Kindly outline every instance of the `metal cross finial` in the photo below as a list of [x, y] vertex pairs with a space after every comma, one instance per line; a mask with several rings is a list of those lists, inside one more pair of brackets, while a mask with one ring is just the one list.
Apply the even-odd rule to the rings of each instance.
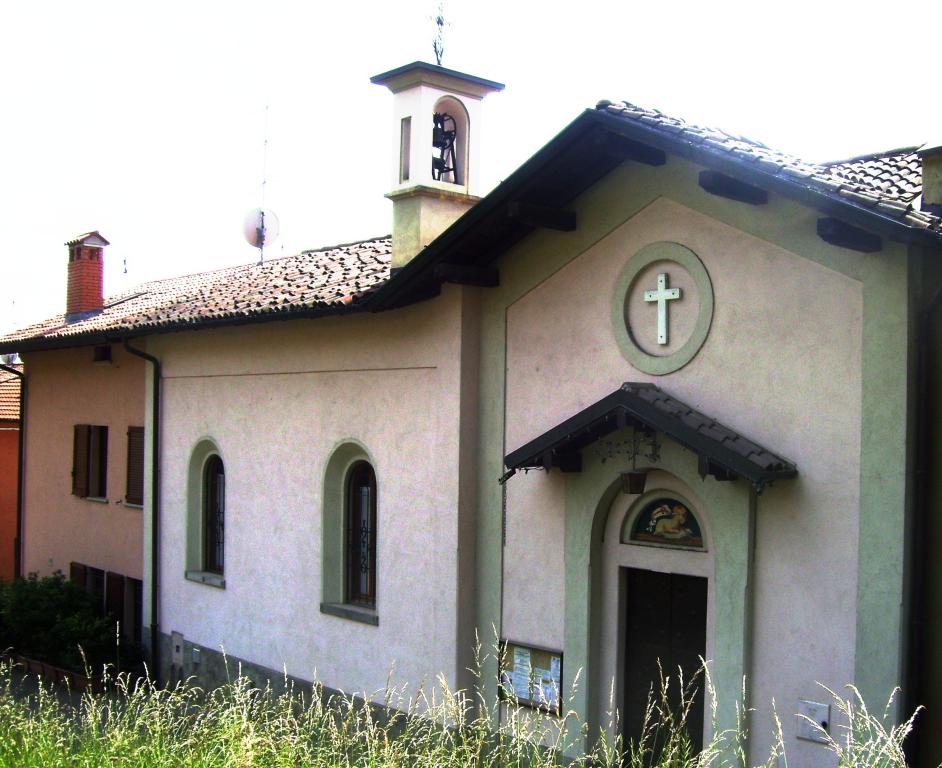
[[681, 299], [681, 288], [667, 288], [668, 273], [659, 273], [657, 280], [657, 289], [644, 291], [644, 301], [649, 302], [657, 302], [658, 315], [657, 322], [657, 344], [662, 345], [668, 344], [668, 301]]
[[443, 45], [443, 31], [446, 24], [443, 7], [443, 0], [440, 0], [438, 7], [437, 15], [432, 19], [437, 27], [436, 37], [433, 43], [433, 49], [435, 54], [437, 66], [441, 66], [442, 58], [444, 50]]

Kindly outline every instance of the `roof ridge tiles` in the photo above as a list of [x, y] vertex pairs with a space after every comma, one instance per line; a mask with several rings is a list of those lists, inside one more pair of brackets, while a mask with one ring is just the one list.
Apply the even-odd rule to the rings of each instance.
[[842, 159], [830, 160], [820, 162], [819, 165], [828, 167], [865, 162], [897, 156], [904, 155], [914, 154], [920, 145], [914, 145], [867, 153]]
[[844, 160], [812, 163], [792, 154], [770, 148], [759, 142], [714, 128], [701, 126], [626, 102], [604, 100], [597, 103], [596, 110], [658, 132], [674, 141], [684, 142], [698, 153], [729, 158], [746, 167], [751, 166], [764, 173], [807, 191], [838, 200], [843, 204], [880, 216], [885, 221], [891, 219], [910, 231], [929, 230], [935, 237], [942, 233], [942, 216], [932, 212], [913, 207], [922, 190], [922, 166], [916, 154], [917, 146], [908, 146], [860, 155]]
[[186, 279], [212, 275], [224, 272], [232, 272], [240, 270], [266, 266], [301, 257], [324, 253], [363, 244], [384, 241], [391, 241], [391, 235], [387, 235], [353, 242], [300, 251], [294, 254], [272, 258], [262, 263], [252, 262], [227, 266], [163, 278], [159, 278], [141, 283], [126, 291], [106, 297], [105, 303], [114, 302], [130, 293], [142, 294], [148, 292], [145, 288], [171, 282], [181, 281]]
[[382, 236], [308, 250], [260, 263], [242, 264], [149, 281], [107, 298], [103, 309], [71, 322], [63, 313], [1, 337], [0, 347], [23, 349], [51, 347], [58, 339], [73, 339], [67, 346], [88, 338], [117, 337], [130, 332], [176, 327], [187, 328], [216, 322], [237, 321], [259, 315], [286, 316], [322, 311], [356, 310], [365, 296], [390, 278], [391, 236]]
[[342, 249], [373, 242], [378, 242], [386, 240], [391, 240], [392, 236], [390, 233], [382, 235], [349, 242], [309, 249], [301, 250], [300, 254], [321, 252]]

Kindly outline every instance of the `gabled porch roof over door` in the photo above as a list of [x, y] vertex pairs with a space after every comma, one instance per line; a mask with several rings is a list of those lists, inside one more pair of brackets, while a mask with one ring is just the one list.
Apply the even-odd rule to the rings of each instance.
[[616, 431], [629, 426], [639, 430], [660, 432], [698, 455], [700, 476], [712, 475], [718, 480], [747, 479], [760, 493], [765, 485], [777, 480], [794, 478], [797, 474], [796, 465], [669, 395], [653, 384], [625, 382], [620, 388], [507, 455], [504, 461], [507, 471], [504, 481], [521, 469], [542, 468], [547, 470], [556, 467], [565, 472], [580, 472], [582, 467], [581, 451], [589, 445]]

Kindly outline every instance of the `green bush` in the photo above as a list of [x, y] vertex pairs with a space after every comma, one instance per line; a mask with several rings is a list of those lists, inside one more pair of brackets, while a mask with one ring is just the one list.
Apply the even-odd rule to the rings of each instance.
[[140, 650], [124, 641], [119, 644], [114, 618], [101, 616], [94, 598], [83, 589], [68, 580], [58, 571], [51, 576], [40, 578], [34, 573], [27, 578], [0, 583], [0, 648], [81, 673], [87, 666], [99, 670], [105, 663], [117, 664], [128, 670], [140, 660]]

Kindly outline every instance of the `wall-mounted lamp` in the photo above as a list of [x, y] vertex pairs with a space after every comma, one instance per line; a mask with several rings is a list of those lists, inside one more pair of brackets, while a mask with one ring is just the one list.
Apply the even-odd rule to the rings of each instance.
[[639, 495], [644, 493], [647, 473], [645, 470], [632, 470], [621, 474], [621, 486], [622, 493], [630, 495]]

